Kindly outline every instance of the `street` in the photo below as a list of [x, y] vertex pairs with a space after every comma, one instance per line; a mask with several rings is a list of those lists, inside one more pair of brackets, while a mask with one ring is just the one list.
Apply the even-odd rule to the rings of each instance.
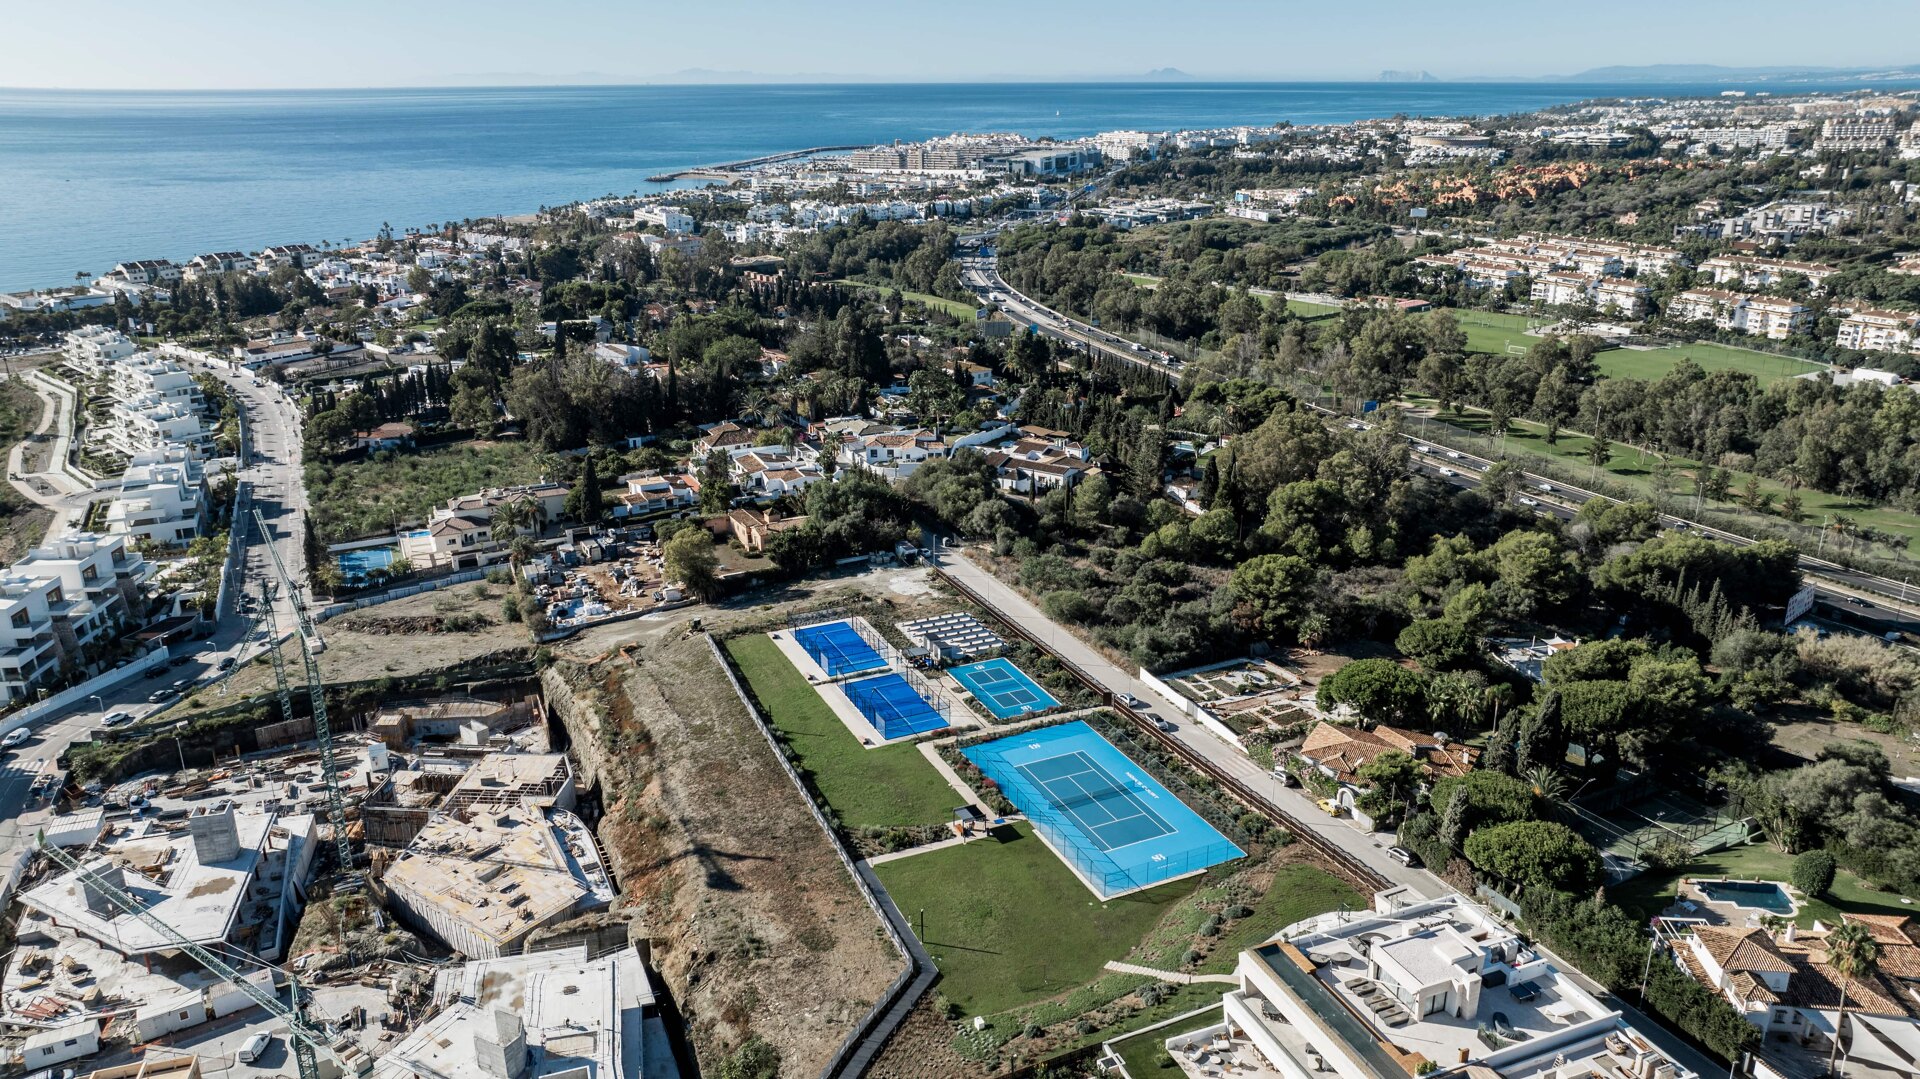
[[[174, 646], [177, 666], [158, 665], [152, 677], [133, 676], [80, 703], [36, 722], [28, 740], [5, 753], [0, 771], [0, 868], [11, 864], [18, 849], [33, 842], [34, 831], [52, 816], [50, 804], [32, 789], [33, 781], [74, 743], [88, 738], [108, 712], [125, 711], [140, 720], [167, 707], [148, 700], [158, 690], [184, 680], [197, 685], [218, 676], [221, 659], [232, 658], [234, 670], [261, 652], [264, 642], [255, 638], [256, 619], [233, 602], [209, 638]], [[230, 370], [224, 363], [200, 364], [234, 390], [249, 432], [237, 476], [251, 488], [252, 502], [275, 529], [275, 543], [291, 574], [304, 578], [301, 541], [295, 529], [305, 507], [296, 409], [272, 383], [256, 382], [247, 372]], [[257, 597], [260, 583], [273, 575], [273, 565], [249, 518], [234, 522], [246, 541], [243, 562], [247, 590]], [[276, 617], [283, 635], [295, 626], [290, 604], [282, 597], [276, 605]]]

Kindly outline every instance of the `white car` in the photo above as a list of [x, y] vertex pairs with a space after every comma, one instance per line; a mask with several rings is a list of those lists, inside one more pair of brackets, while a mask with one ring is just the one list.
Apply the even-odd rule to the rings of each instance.
[[1520, 505], [1532, 507], [1539, 505], [1538, 500], [1527, 496], [1520, 496], [1517, 500]]
[[15, 747], [27, 741], [31, 736], [31, 730], [26, 727], [20, 727], [8, 733], [4, 738], [0, 738], [0, 747], [9, 748]]
[[1430, 446], [1422, 444], [1416, 444], [1415, 448], [1417, 452], [1424, 454], [1429, 454], [1433, 452]]
[[1461, 454], [1457, 451], [1448, 450], [1445, 455], [1451, 459], [1461, 459]]

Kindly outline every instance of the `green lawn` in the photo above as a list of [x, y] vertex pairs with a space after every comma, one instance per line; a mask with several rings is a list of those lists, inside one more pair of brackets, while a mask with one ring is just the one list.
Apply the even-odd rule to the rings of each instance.
[[1240, 952], [1263, 944], [1286, 927], [1309, 917], [1337, 909], [1364, 910], [1369, 901], [1342, 881], [1316, 866], [1304, 864], [1282, 866], [1276, 873], [1271, 885], [1248, 917], [1229, 923], [1214, 946], [1206, 962], [1199, 968], [1202, 973], [1230, 973], [1236, 964]]
[[[903, 300], [946, 312], [956, 318], [971, 320], [975, 318], [977, 308], [971, 304], [924, 293], [899, 289]], [[851, 279], [840, 279], [835, 283], [878, 292], [884, 294], [893, 290], [892, 286], [875, 284]]]
[[1154, 1076], [1179, 1076], [1181, 1071], [1164, 1050], [1164, 1044], [1167, 1040], [1183, 1034], [1206, 1029], [1222, 1022], [1222, 1011], [1216, 1007], [1190, 1019], [1115, 1042], [1114, 1049], [1122, 1059], [1129, 1075], [1134, 1079], [1147, 1079]]
[[[1611, 901], [1638, 911], [1649, 918], [1673, 902], [1680, 878], [1699, 877], [1789, 882], [1792, 857], [1761, 842], [1709, 854], [1678, 870], [1651, 870], [1608, 892]], [[1816, 919], [1835, 925], [1841, 913], [1890, 914], [1912, 914], [1915, 908], [1902, 904], [1897, 894], [1870, 890], [1858, 877], [1842, 868], [1827, 895], [1807, 900], [1795, 920], [1801, 927], [1808, 927]]]
[[1596, 360], [1599, 371], [1605, 377], [1657, 380], [1665, 375], [1683, 358], [1688, 358], [1709, 372], [1728, 369], [1750, 373], [1764, 383], [1824, 369], [1824, 365], [1788, 357], [1736, 348], [1709, 342], [1697, 342], [1670, 349], [1648, 350], [1615, 349], [1601, 354]]
[[1194, 891], [1195, 877], [1101, 903], [1033, 833], [1029, 824], [1019, 823], [1006, 842], [982, 841], [884, 863], [875, 869], [904, 916], [919, 930], [924, 912], [924, 942], [941, 972], [940, 991], [969, 1015], [989, 1015], [1057, 994], [1097, 978], [1105, 962], [1125, 957], [1172, 907]]
[[726, 641], [727, 649], [774, 726], [784, 735], [801, 769], [811, 774], [813, 784], [841, 821], [852, 828], [936, 824], [948, 819], [960, 799], [912, 744], [864, 748], [768, 636], [755, 633]]

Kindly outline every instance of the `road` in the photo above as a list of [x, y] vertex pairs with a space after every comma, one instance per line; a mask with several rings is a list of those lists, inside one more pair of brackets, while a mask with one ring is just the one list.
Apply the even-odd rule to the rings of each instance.
[[1431, 874], [1404, 866], [1387, 856], [1389, 838], [1365, 832], [1320, 810], [1313, 798], [1283, 782], [1251, 760], [1238, 746], [1231, 746], [1184, 717], [1184, 709], [1051, 620], [1026, 597], [954, 549], [945, 546], [935, 559], [940, 568], [987, 600], [999, 616], [1045, 642], [1048, 648], [1073, 662], [1110, 693], [1130, 695], [1144, 702], [1152, 713], [1174, 720], [1173, 738], [1294, 817], [1320, 837], [1341, 848], [1384, 879], [1406, 886], [1423, 896], [1434, 897], [1445, 893], [1447, 887]]
[[[166, 707], [148, 700], [160, 688], [182, 682], [190, 685], [219, 677], [219, 662], [230, 658], [236, 668], [258, 654], [264, 645], [255, 639], [256, 618], [235, 605], [217, 624], [210, 638], [175, 647], [177, 666], [155, 668], [159, 676], [131, 678], [94, 697], [36, 723], [27, 742], [5, 752], [0, 768], [0, 868], [10, 865], [17, 850], [32, 842], [33, 832], [52, 815], [47, 803], [31, 791], [32, 782], [75, 742], [87, 739], [109, 711], [125, 711], [140, 720]], [[276, 528], [275, 542], [291, 574], [303, 578], [302, 544], [295, 528], [305, 507], [297, 411], [272, 383], [255, 383], [249, 374], [228, 369], [226, 365], [200, 363], [234, 389], [248, 429], [238, 476], [252, 491], [253, 503]], [[253, 594], [273, 570], [265, 549], [249, 520], [235, 523], [244, 528], [246, 580]], [[283, 633], [293, 627], [292, 610], [283, 597], [276, 610]]]
[[[1034, 328], [1040, 334], [1117, 361], [1157, 370], [1177, 379], [1184, 366], [1179, 360], [1145, 349], [1124, 338], [1063, 315], [1014, 290], [1001, 278], [992, 255], [961, 255], [962, 283], [988, 296], [998, 295], [994, 302], [1011, 317]], [[1908, 583], [1854, 570], [1817, 557], [1802, 554], [1799, 567], [1816, 589], [1815, 597], [1841, 621], [1876, 635], [1892, 632], [1920, 633], [1920, 590], [1910, 590]], [[1409, 461], [1414, 471], [1443, 478], [1463, 487], [1478, 486], [1477, 474], [1491, 465], [1491, 460], [1448, 447], [1428, 433], [1402, 435], [1412, 444], [1429, 446], [1438, 453], [1417, 455]], [[1537, 511], [1569, 520], [1578, 506], [1591, 499], [1618, 500], [1544, 477], [1522, 472], [1522, 483], [1533, 490], [1514, 496], [1535, 498]], [[1748, 546], [1757, 541], [1668, 513], [1660, 518], [1667, 527], [1688, 530], [1738, 546]], [[1358, 421], [1316, 405], [1310, 405], [1333, 422], [1348, 424]], [[1554, 491], [1550, 497], [1539, 491], [1543, 484]]]

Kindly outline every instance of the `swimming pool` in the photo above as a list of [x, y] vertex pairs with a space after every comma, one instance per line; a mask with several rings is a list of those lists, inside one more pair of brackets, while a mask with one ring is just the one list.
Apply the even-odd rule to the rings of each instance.
[[397, 559], [398, 551], [394, 546], [353, 549], [339, 552], [336, 559], [343, 578], [349, 583], [359, 583], [364, 581], [372, 570], [389, 568]]
[[1006, 658], [994, 658], [986, 661], [952, 667], [948, 673], [997, 718], [1004, 720], [1056, 707], [1059, 702], [1035, 683], [1033, 679]]
[[1025, 814], [1048, 844], [1103, 900], [1244, 856], [1244, 852], [1085, 723], [1079, 721], [1012, 735], [961, 750]]
[[1730, 903], [1738, 907], [1760, 910], [1787, 917], [1795, 912], [1795, 904], [1785, 889], [1777, 883], [1762, 881], [1741, 881], [1720, 880], [1693, 882], [1710, 901]]

